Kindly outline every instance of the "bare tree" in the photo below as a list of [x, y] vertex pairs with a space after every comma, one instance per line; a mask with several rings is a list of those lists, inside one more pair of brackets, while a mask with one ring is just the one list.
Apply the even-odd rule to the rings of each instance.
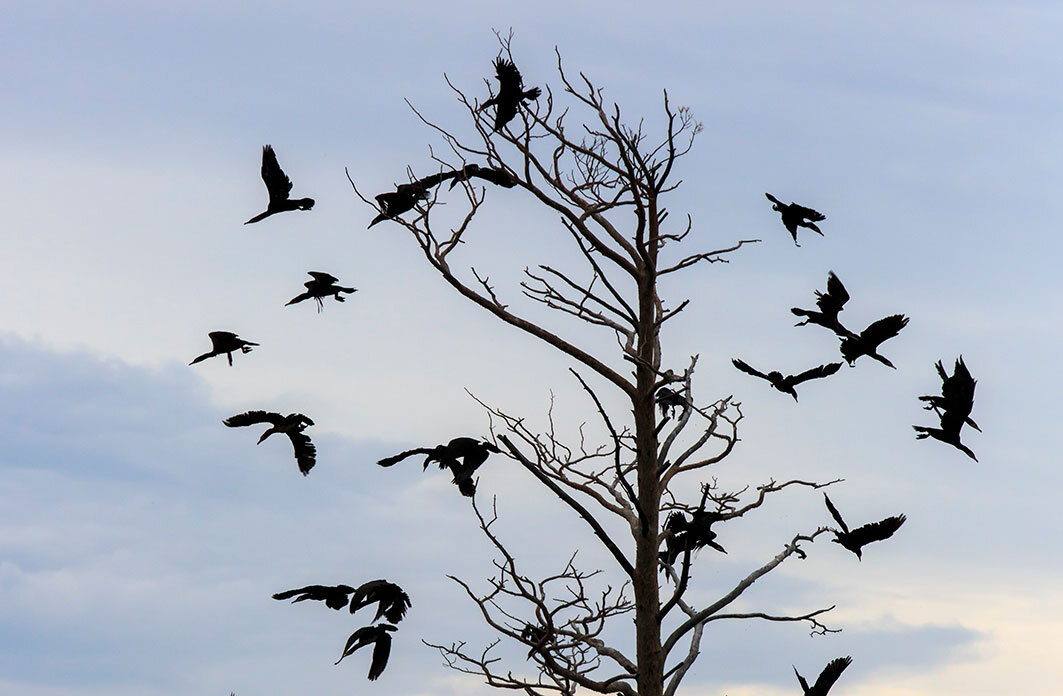
[[[673, 696], [696, 660], [705, 627], [716, 620], [747, 619], [804, 623], [815, 633], [832, 631], [820, 618], [833, 607], [810, 608], [799, 613], [728, 611], [750, 586], [792, 557], [805, 558], [804, 546], [828, 530], [824, 527], [802, 531], [780, 541], [780, 549], [713, 602], [697, 606], [686, 601], [693, 554], [715, 537], [709, 526], [739, 518], [764, 505], [774, 493], [790, 487], [821, 488], [837, 481], [773, 480], [739, 491], [722, 490], [711, 477], [712, 467], [727, 458], [738, 442], [743, 410], [730, 396], [702, 403], [692, 392], [696, 355], [678, 373], [664, 366], [661, 332], [691, 301], [668, 301], [658, 293], [660, 278], [722, 261], [756, 239], [739, 239], [719, 249], [682, 251], [692, 228], [691, 216], [674, 226], [663, 199], [680, 185], [674, 165], [689, 152], [701, 126], [686, 107], [674, 107], [666, 91], [663, 96], [664, 131], [655, 139], [641, 121], [631, 126], [590, 78], [568, 73], [557, 54], [558, 92], [547, 85], [538, 100], [526, 99], [513, 120], [496, 130], [493, 115], [482, 107], [491, 84], [475, 95], [448, 82], [469, 116], [470, 134], [462, 137], [413, 111], [444, 140], [449, 152], [432, 158], [442, 173], [487, 168], [558, 216], [584, 269], [580, 272], [565, 271], [556, 263], [527, 268], [517, 290], [525, 298], [616, 337], [616, 350], [597, 354], [571, 340], [563, 319], [555, 329], [529, 317], [534, 304], [513, 305], [486, 272], [460, 267], [462, 244], [492, 186], [455, 173], [433, 178], [453, 182], [430, 190], [410, 172], [410, 206], [390, 219], [407, 229], [442, 280], [471, 302], [574, 360], [572, 371], [600, 422], [601, 444], [566, 444], [554, 429], [536, 433], [523, 418], [486, 404], [497, 445], [580, 517], [616, 565], [601, 569], [580, 569], [574, 554], [555, 575], [531, 579], [497, 530], [497, 500], [485, 508], [482, 495], [472, 501], [480, 528], [498, 554], [485, 593], [455, 577], [499, 639], [478, 648], [462, 642], [434, 645], [451, 668], [484, 677], [489, 685], [537, 694], [573, 694], [578, 689], [635, 696]], [[442, 230], [434, 226], [433, 210], [460, 183], [466, 209]], [[634, 614], [634, 654], [625, 653], [606, 628], [619, 616]], [[498, 650], [504, 640], [525, 646], [535, 671], [507, 663]], [[609, 414], [602, 390], [613, 390], [630, 404], [630, 413]], [[672, 409], [657, 415], [657, 399], [666, 393]], [[356, 194], [383, 214], [388, 212], [361, 193], [352, 179]], [[511, 59], [509, 37], [500, 37], [503, 57]], [[684, 501], [679, 491], [699, 489], [702, 495]]]

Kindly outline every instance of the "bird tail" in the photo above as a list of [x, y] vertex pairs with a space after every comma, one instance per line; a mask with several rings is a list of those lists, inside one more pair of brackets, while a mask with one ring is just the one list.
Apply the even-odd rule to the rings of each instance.
[[196, 357], [196, 358], [188, 364], [193, 365], [213, 356], [213, 353], [209, 352]]

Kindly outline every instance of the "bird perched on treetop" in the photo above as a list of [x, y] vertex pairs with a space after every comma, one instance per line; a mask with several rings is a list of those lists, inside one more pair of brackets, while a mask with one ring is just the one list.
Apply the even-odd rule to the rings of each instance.
[[518, 69], [512, 61], [499, 56], [494, 62], [496, 73], [496, 78], [499, 82], [499, 90], [497, 94], [483, 103], [480, 107], [480, 111], [492, 105], [496, 106], [496, 112], [493, 130], [497, 132], [516, 116], [519, 107], [527, 100], [535, 100], [541, 95], [541, 91], [537, 86], [527, 90], [523, 90], [523, 79]]
[[263, 423], [268, 423], [272, 426], [264, 432], [258, 440], [258, 445], [274, 433], [282, 433], [288, 436], [292, 443], [297, 463], [301, 473], [306, 476], [316, 463], [316, 449], [308, 436], [303, 433], [304, 428], [315, 424], [311, 419], [300, 413], [292, 413], [285, 416], [278, 413], [259, 411], [250, 411], [224, 419], [223, 424], [229, 427], [243, 427]]
[[280, 167], [275, 153], [272, 147], [268, 144], [263, 147], [261, 174], [263, 180], [268, 190], [269, 200], [266, 211], [249, 219], [245, 224], [249, 224], [257, 222], [276, 213], [294, 210], [309, 210], [313, 207], [315, 202], [313, 198], [290, 199], [289, 197], [293, 184]]
[[238, 350], [245, 354], [251, 352], [253, 346], [257, 346], [260, 344], [240, 339], [235, 333], [224, 331], [216, 331], [207, 333], [212, 343], [212, 350], [197, 357], [191, 361], [189, 365], [195, 364], [208, 358], [223, 354], [227, 354], [229, 366], [233, 365], [232, 353]]
[[768, 192], [764, 194], [773, 204], [772, 209], [780, 213], [784, 225], [793, 238], [796, 246], [800, 246], [797, 240], [797, 227], [804, 227], [812, 230], [823, 236], [822, 232], [815, 223], [826, 219], [826, 216], [816, 210], [793, 203], [785, 204]]

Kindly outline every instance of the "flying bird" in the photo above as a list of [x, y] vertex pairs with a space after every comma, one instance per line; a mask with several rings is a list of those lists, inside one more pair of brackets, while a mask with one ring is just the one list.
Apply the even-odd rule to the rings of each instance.
[[773, 371], [766, 374], [758, 371], [740, 359], [733, 359], [732, 362], [735, 367], [742, 371], [769, 381], [774, 388], [784, 393], [790, 394], [797, 402], [798, 396], [794, 388], [798, 384], [812, 379], [823, 378], [836, 373], [841, 368], [841, 363], [831, 363], [810, 369], [797, 375], [783, 375], [777, 371]]
[[448, 172], [442, 172], [410, 182], [398, 185], [395, 191], [383, 193], [375, 196], [380, 212], [369, 224], [369, 228], [384, 220], [393, 219], [415, 207], [419, 201], [429, 198], [429, 191], [447, 179], [460, 176], [461, 172], [457, 170]]
[[376, 680], [382, 673], [387, 665], [391, 647], [392, 639], [389, 632], [397, 631], [396, 627], [386, 623], [371, 626], [367, 626], [357, 629], [348, 639], [340, 659], [334, 664], [339, 664], [342, 660], [361, 648], [373, 644], [374, 646], [368, 677], [370, 681]]
[[934, 410], [939, 416], [943, 416], [943, 412], [951, 412], [962, 417], [963, 422], [981, 432], [980, 428], [970, 417], [970, 413], [973, 408], [975, 386], [977, 382], [972, 376], [965, 364], [961, 355], [955, 362], [953, 373], [950, 377], [945, 370], [942, 361], [938, 361], [935, 366], [942, 381], [942, 396], [927, 395], [918, 397], [922, 401], [928, 402], [925, 410]]
[[356, 288], [339, 286], [337, 278], [328, 273], [317, 271], [309, 271], [312, 280], [305, 282], [306, 291], [291, 299], [285, 306], [295, 304], [310, 299], [315, 299], [319, 313], [323, 310], [323, 298], [331, 296], [338, 302], [346, 302], [341, 293], [351, 294], [357, 291]]
[[227, 355], [229, 366], [233, 365], [232, 353], [238, 350], [245, 354], [251, 352], [253, 346], [257, 346], [260, 344], [240, 339], [235, 333], [224, 331], [216, 331], [207, 333], [212, 343], [212, 350], [197, 357], [188, 364], [193, 365], [208, 358], [223, 354]]
[[535, 100], [541, 95], [541, 91], [537, 86], [524, 91], [522, 76], [513, 62], [499, 56], [494, 62], [496, 78], [499, 82], [499, 90], [497, 94], [483, 103], [480, 107], [480, 111], [494, 104], [496, 111], [493, 131], [499, 131], [516, 116], [519, 107], [528, 100]]
[[963, 444], [960, 438], [960, 432], [965, 421], [960, 411], [946, 411], [940, 415], [940, 428], [935, 428], [916, 425], [912, 427], [917, 431], [916, 439], [933, 438], [951, 445], [958, 449], [977, 462], [977, 458], [973, 451]]
[[790, 308], [793, 315], [806, 317], [804, 320], [794, 325], [801, 326], [811, 323], [819, 325], [831, 330], [839, 336], [846, 337], [855, 337], [855, 335], [841, 324], [837, 317], [850, 297], [844, 286], [832, 270], [828, 275], [826, 292], [815, 291], [816, 301], [819, 311], [802, 309], [796, 307]]
[[822, 232], [815, 223], [826, 219], [825, 215], [813, 209], [793, 203], [785, 204], [768, 192], [764, 194], [773, 204], [772, 209], [780, 213], [784, 225], [793, 238], [796, 246], [800, 246], [797, 240], [797, 227], [803, 227], [810, 229], [823, 236]]
[[399, 623], [404, 617], [406, 612], [411, 606], [409, 596], [397, 585], [382, 579], [378, 579], [364, 583], [354, 591], [350, 601], [350, 613], [354, 613], [359, 609], [374, 603], [378, 603], [378, 609], [372, 621], [376, 621], [382, 617], [390, 623]]
[[821, 672], [814, 685], [810, 687], [794, 666], [794, 670], [805, 696], [826, 696], [833, 685], [838, 679], [843, 671], [851, 664], [852, 660], [850, 656], [837, 658], [828, 663]]
[[661, 562], [671, 565], [686, 551], [696, 551], [707, 546], [725, 554], [726, 550], [715, 541], [717, 534], [711, 530], [711, 525], [724, 519], [720, 513], [696, 509], [689, 520], [682, 512], [676, 511], [669, 514], [664, 525], [665, 531], [670, 533], [665, 539], [665, 550], [658, 553]]
[[441, 470], [449, 468], [454, 482], [463, 496], [470, 497], [474, 495], [476, 486], [472, 478], [473, 473], [483, 464], [491, 453], [500, 453], [499, 449], [491, 443], [467, 437], [458, 437], [445, 444], [429, 448], [415, 448], [378, 461], [378, 466], [389, 467], [410, 456], [421, 454], [426, 455], [423, 465], [425, 471], [431, 462], [437, 462]]
[[293, 413], [286, 415], [282, 414], [255, 410], [236, 415], [224, 420], [223, 424], [229, 427], [242, 427], [264, 423], [268, 423], [272, 426], [264, 432], [258, 440], [259, 444], [274, 433], [282, 433], [288, 436], [292, 443], [297, 464], [301, 473], [306, 476], [316, 463], [316, 449], [308, 436], [303, 433], [306, 427], [315, 424], [311, 419], [301, 413]]
[[870, 543], [890, 538], [905, 521], [907, 517], [902, 514], [864, 525], [851, 531], [846, 524], [839, 513], [826, 494], [824, 494], [826, 505], [831, 514], [840, 526], [842, 531], [832, 530], [835, 535], [834, 541], [855, 554], [862, 561], [861, 548]]
[[514, 176], [505, 170], [488, 167], [482, 167], [474, 163], [465, 165], [461, 170], [456, 170], [456, 176], [453, 177], [449, 188], [452, 189], [459, 183], [463, 181], [467, 181], [471, 178], [480, 178], [503, 188], [513, 188], [519, 183]]
[[314, 206], [315, 200], [310, 198], [290, 199], [289, 197], [293, 184], [280, 167], [275, 153], [272, 147], [268, 144], [263, 147], [261, 175], [268, 191], [269, 199], [266, 211], [249, 219], [245, 224], [254, 223], [276, 213], [294, 210], [309, 210]]
[[327, 607], [338, 611], [348, 605], [348, 596], [356, 590], [351, 587], [343, 584], [335, 586], [312, 585], [301, 588], [289, 590], [271, 595], [275, 600], [283, 600], [295, 597], [291, 602], [294, 603], [308, 600], [323, 601]]
[[896, 369], [894, 365], [886, 358], [877, 353], [878, 346], [885, 341], [898, 335], [901, 330], [908, 324], [909, 319], [903, 315], [897, 314], [883, 318], [872, 323], [857, 336], [841, 336], [840, 349], [842, 355], [849, 365], [853, 366], [855, 360], [865, 354], [889, 367]]

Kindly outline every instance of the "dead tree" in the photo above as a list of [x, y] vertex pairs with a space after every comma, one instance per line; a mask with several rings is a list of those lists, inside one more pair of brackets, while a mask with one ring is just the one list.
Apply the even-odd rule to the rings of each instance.
[[[484, 504], [484, 490], [471, 500], [479, 526], [498, 556], [485, 593], [454, 577], [500, 638], [480, 650], [461, 642], [434, 645], [451, 668], [483, 677], [489, 685], [537, 694], [575, 694], [576, 689], [629, 696], [673, 696], [696, 660], [705, 628], [714, 621], [737, 619], [802, 622], [817, 634], [834, 630], [820, 622], [827, 606], [792, 614], [774, 609], [740, 614], [727, 609], [754, 583], [793, 557], [805, 558], [805, 548], [829, 529], [821, 526], [781, 538], [778, 553], [755, 567], [713, 602], [697, 606], [686, 601], [691, 565], [713, 560], [690, 543], [671, 566], [658, 561], [668, 533], [661, 523], [675, 511], [712, 522], [724, 542], [727, 523], [760, 508], [777, 492], [791, 487], [822, 488], [836, 481], [769, 481], [739, 492], [720, 490], [711, 480], [712, 467], [724, 461], [736, 446], [743, 411], [730, 396], [699, 403], [691, 391], [698, 355], [677, 372], [667, 368], [661, 333], [691, 302], [660, 297], [659, 279], [722, 261], [755, 239], [733, 240], [715, 249], [687, 249], [692, 217], [673, 225], [664, 200], [679, 184], [675, 164], [689, 152], [701, 127], [686, 107], [676, 107], [663, 93], [663, 134], [652, 136], [641, 121], [632, 127], [587, 76], [568, 73], [557, 55], [557, 86], [546, 86], [539, 100], [525, 104], [513, 120], [496, 131], [490, 113], [483, 111], [484, 87], [460, 88], [447, 79], [472, 125], [467, 136], [438, 125], [413, 109], [450, 149], [446, 156], [432, 155], [440, 170], [456, 171], [473, 161], [504, 173], [516, 185], [503, 194], [528, 196], [559, 218], [584, 269], [580, 276], [548, 261], [529, 269], [516, 287], [501, 289], [481, 270], [463, 267], [461, 251], [482, 204], [501, 191], [461, 179], [464, 196], [437, 189], [418, 205], [418, 215], [390, 221], [407, 229], [427, 261], [450, 288], [502, 321], [567, 356], [603, 436], [598, 446], [566, 445], [555, 431], [535, 432], [525, 419], [486, 404], [496, 444], [578, 517], [613, 561], [613, 568], [580, 569], [574, 554], [555, 575], [538, 579], [528, 577], [496, 528], [498, 501]], [[566, 337], [566, 322], [575, 319], [616, 337], [616, 351], [597, 355]], [[614, 618], [634, 614], [634, 655], [606, 641], [604, 629]], [[676, 419], [657, 418], [655, 397], [667, 385], [689, 404]], [[505, 663], [496, 649], [504, 640], [522, 647], [535, 668]], [[529, 301], [559, 312], [557, 328], [529, 319]], [[613, 416], [602, 404], [608, 389], [631, 405]], [[683, 501], [682, 491], [700, 488], [703, 495]], [[630, 535], [608, 533], [618, 519]], [[502, 56], [511, 60], [509, 40], [502, 37]], [[356, 195], [380, 213], [351, 179]], [[545, 75], [528, 75], [530, 81], [543, 85]], [[448, 209], [432, 210], [447, 195]], [[526, 301], [511, 304], [516, 293]]]

